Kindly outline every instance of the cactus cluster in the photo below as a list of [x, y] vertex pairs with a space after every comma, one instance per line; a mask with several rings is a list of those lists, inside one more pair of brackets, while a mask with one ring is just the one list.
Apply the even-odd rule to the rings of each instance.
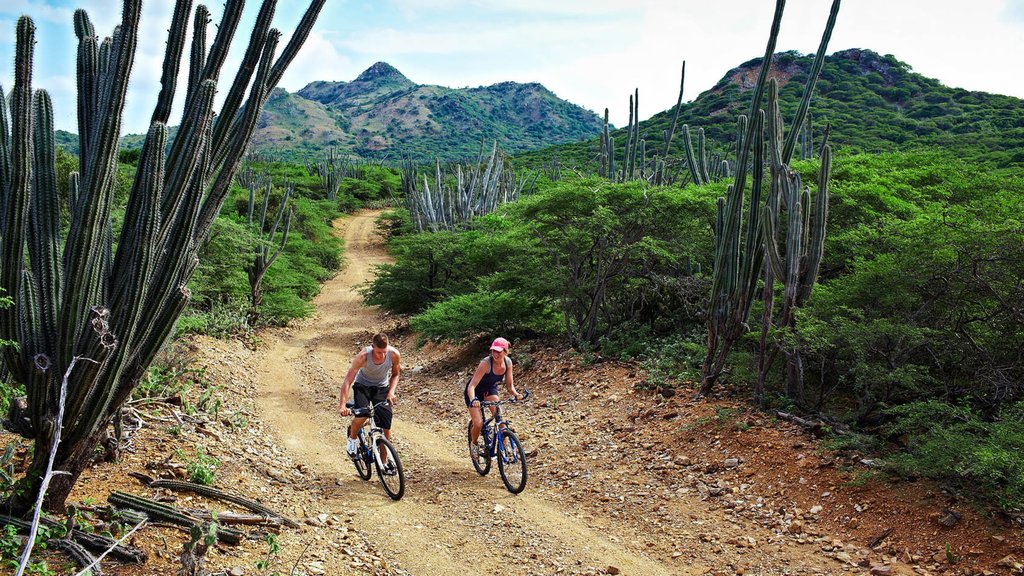
[[327, 199], [333, 201], [337, 199], [337, 194], [340, 188], [341, 182], [344, 177], [343, 166], [333, 147], [328, 149], [326, 158], [316, 163], [306, 162], [306, 169], [309, 174], [318, 176], [320, 180], [322, 189]]
[[[775, 221], [766, 223], [766, 218], [778, 215], [763, 207], [776, 201], [786, 202], [783, 187], [793, 173], [789, 166], [800, 129], [804, 124], [814, 86], [818, 78], [841, 1], [833, 0], [829, 18], [792, 125], [797, 127], [782, 141], [782, 124], [777, 112], [777, 90], [767, 77], [784, 10], [784, 0], [777, 0], [767, 47], [753, 92], [749, 118], [741, 117], [738, 124], [740, 135], [737, 144], [736, 174], [724, 198], [719, 198], [715, 234], [715, 264], [707, 313], [707, 352], [702, 369], [702, 383], [698, 395], [707, 394], [723, 372], [726, 358], [733, 344], [747, 332], [750, 309], [763, 274], [767, 239], [777, 237], [778, 228]], [[762, 198], [766, 114], [761, 103], [770, 85], [767, 125], [771, 161], [771, 187], [766, 198]], [[752, 165], [752, 180], [749, 195], [746, 190], [747, 165]], [[822, 240], [824, 235], [824, 208], [818, 212]], [[817, 200], [827, 202], [827, 193], [819, 193]], [[804, 278], [813, 285], [816, 274]], [[763, 345], [760, 353], [762, 358], [769, 353]], [[765, 284], [772, 285], [774, 280], [769, 275]], [[794, 226], [794, 235], [803, 229]], [[780, 257], [777, 249], [770, 257]], [[799, 253], [798, 247], [793, 253], [795, 258]]]
[[518, 177], [510, 170], [505, 169], [504, 156], [495, 141], [489, 157], [485, 157], [483, 143], [475, 163], [454, 165], [454, 175], [437, 160], [435, 164], [433, 183], [410, 162], [403, 163], [402, 183], [406, 207], [413, 223], [419, 231], [452, 230], [474, 217], [487, 214], [495, 210], [499, 205], [514, 201], [522, 194], [531, 191], [537, 175]]
[[667, 159], [676, 127], [681, 106], [685, 76], [685, 61], [682, 67], [679, 94], [671, 127], [663, 133], [664, 150], [660, 157], [656, 151], [648, 161], [646, 140], [640, 136], [639, 92], [636, 88], [629, 101], [630, 116], [626, 130], [626, 140], [621, 168], [616, 165], [616, 156], [615, 141], [610, 132], [609, 125], [609, 111], [605, 108], [604, 125], [600, 140], [600, 149], [598, 153], [599, 175], [613, 182], [623, 182], [631, 180], [643, 180], [656, 185], [670, 184], [670, 179], [667, 170]]
[[[812, 197], [810, 189], [803, 185], [801, 176], [789, 167], [782, 140], [783, 122], [778, 104], [778, 87], [773, 78], [768, 89], [768, 140], [770, 155], [771, 191], [762, 209], [761, 220], [767, 256], [765, 274], [765, 309], [762, 322], [761, 355], [755, 398], [761, 402], [766, 376], [775, 355], [769, 348], [767, 333], [773, 327], [792, 330], [796, 327], [795, 309], [803, 305], [810, 296], [817, 278], [824, 252], [828, 207], [828, 183], [831, 167], [831, 149], [826, 140], [822, 147], [816, 194]], [[787, 396], [798, 400], [803, 394], [802, 360], [799, 350], [783, 348], [787, 361]], [[777, 280], [783, 287], [781, 307], [775, 320], [773, 287]]]
[[[284, 51], [276, 56], [280, 32], [270, 27], [276, 0], [263, 0], [249, 42], [220, 110], [215, 113], [213, 103], [225, 59], [242, 14], [243, 0], [228, 0], [211, 46], [205, 45], [210, 12], [200, 4], [195, 10], [184, 110], [176, 137], [167, 151], [168, 123], [193, 5], [187, 0], [175, 3], [162, 70], [162, 86], [143, 147], [118, 238], [112, 216], [114, 180], [122, 115], [139, 33], [141, 0], [124, 0], [122, 20], [110, 37], [100, 41], [85, 10], [75, 11], [80, 164], [66, 193], [70, 226], [66, 238], [60, 238], [61, 191], [55, 188], [53, 110], [46, 91], [31, 91], [34, 25], [28, 17], [19, 18], [9, 124], [5, 107], [0, 105], [0, 206], [2, 222], [0, 289], [16, 299], [16, 305], [0, 312], [0, 338], [19, 341], [20, 347], [4, 349], [4, 368], [26, 387], [31, 426], [35, 441], [33, 461], [19, 493], [31, 496], [37, 491], [54, 435], [61, 377], [76, 356], [96, 361], [79, 363], [70, 376], [63, 436], [54, 467], [69, 473], [53, 478], [46, 502], [49, 509], [59, 509], [115, 414], [136, 386], [172, 330], [189, 297], [186, 285], [198, 262], [197, 256], [221, 207], [268, 96], [307, 37], [326, 0], [313, 0]], [[31, 506], [31, 498], [14, 498], [15, 509]]]

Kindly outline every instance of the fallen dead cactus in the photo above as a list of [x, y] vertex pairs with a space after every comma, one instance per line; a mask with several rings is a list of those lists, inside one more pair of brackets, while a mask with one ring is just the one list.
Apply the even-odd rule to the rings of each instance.
[[236, 504], [249, 510], [263, 515], [269, 519], [276, 520], [290, 527], [297, 528], [300, 524], [252, 500], [211, 487], [190, 482], [174, 480], [158, 479], [148, 483], [149, 488], [165, 488], [177, 491], [185, 491]]
[[[115, 491], [108, 496], [108, 501], [112, 506], [136, 510], [144, 513], [152, 519], [159, 519], [188, 528], [201, 524], [201, 520], [172, 506], [149, 499], [119, 491]], [[216, 534], [217, 540], [229, 544], [239, 544], [246, 534], [228, 527], [219, 527]]]

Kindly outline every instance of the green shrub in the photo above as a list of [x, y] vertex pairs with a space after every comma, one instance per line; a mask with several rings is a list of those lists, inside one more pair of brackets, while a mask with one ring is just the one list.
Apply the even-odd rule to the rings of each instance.
[[886, 429], [889, 433], [901, 436], [906, 444], [905, 450], [889, 457], [887, 461], [894, 471], [904, 475], [921, 476], [954, 482], [970, 494], [975, 494], [995, 502], [1004, 510], [1024, 510], [1024, 401], [1006, 407], [989, 420], [983, 418], [979, 412], [966, 405], [956, 406], [936, 399], [908, 404], [890, 409], [888, 413], [897, 420]]
[[455, 296], [433, 305], [423, 313], [413, 317], [409, 324], [425, 339], [459, 340], [474, 334], [482, 332], [518, 335], [530, 332], [553, 332], [558, 322], [557, 316], [550, 308], [529, 295], [513, 291], [498, 290], [477, 292]]

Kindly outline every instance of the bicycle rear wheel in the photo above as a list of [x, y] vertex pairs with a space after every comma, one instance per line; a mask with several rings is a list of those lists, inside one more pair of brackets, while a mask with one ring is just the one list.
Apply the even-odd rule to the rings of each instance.
[[497, 454], [499, 472], [506, 487], [512, 494], [518, 494], [525, 489], [527, 481], [527, 468], [525, 455], [518, 437], [510, 430], [499, 430], [498, 456]]
[[366, 443], [360, 437], [358, 452], [355, 458], [352, 459], [360, 478], [367, 481], [371, 478], [373, 470], [372, 459], [371, 453]]
[[472, 440], [472, 421], [470, 420], [467, 429], [467, 446], [471, 460], [475, 469], [479, 475], [483, 476], [489, 473], [491, 465], [491, 458], [489, 448], [482, 440], [484, 435], [482, 430], [478, 444], [479, 448], [478, 452], [474, 453], [474, 446]]
[[397, 501], [403, 497], [405, 485], [403, 468], [397, 452], [392, 444], [387, 440], [382, 438], [377, 440], [377, 446], [381, 461], [385, 462], [384, 468], [382, 469], [380, 462], [375, 462], [377, 473], [383, 488], [390, 498]]

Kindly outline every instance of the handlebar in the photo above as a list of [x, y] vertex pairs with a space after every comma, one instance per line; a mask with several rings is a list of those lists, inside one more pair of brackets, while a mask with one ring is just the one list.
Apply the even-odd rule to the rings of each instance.
[[483, 400], [479, 402], [481, 407], [499, 406], [503, 404], [511, 404], [525, 401], [530, 395], [529, 390], [524, 390], [523, 394], [521, 399], [510, 398], [510, 399], [495, 401], [489, 401]]
[[391, 404], [386, 400], [372, 405], [372, 406], [360, 408], [355, 408], [355, 402], [351, 400], [346, 403], [346, 408], [351, 409], [353, 418], [363, 417], [367, 417], [371, 415], [373, 411], [379, 407]]

